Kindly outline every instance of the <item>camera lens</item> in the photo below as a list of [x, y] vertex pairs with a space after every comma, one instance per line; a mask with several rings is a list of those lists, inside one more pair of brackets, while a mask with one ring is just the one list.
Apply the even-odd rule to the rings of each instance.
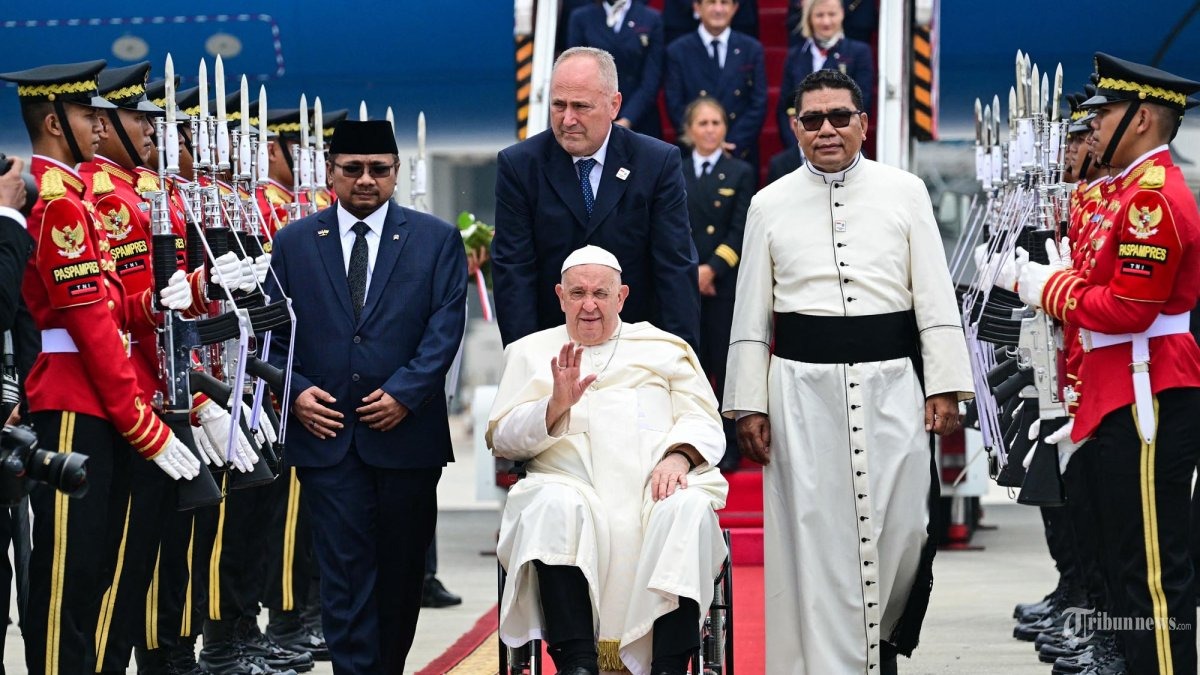
[[82, 497], [88, 489], [86, 469], [87, 456], [79, 453], [61, 453], [36, 450], [27, 465], [29, 478], [43, 482], [73, 497]]

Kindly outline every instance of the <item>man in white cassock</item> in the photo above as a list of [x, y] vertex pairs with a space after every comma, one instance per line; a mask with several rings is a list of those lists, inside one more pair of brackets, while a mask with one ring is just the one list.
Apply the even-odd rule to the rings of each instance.
[[943, 248], [926, 189], [917, 176], [864, 159], [859, 152], [868, 126], [857, 84], [837, 70], [820, 70], [804, 79], [796, 95], [794, 124], [807, 164], [766, 187], [754, 197], [749, 210], [737, 287], [724, 405], [725, 415], [736, 417], [742, 454], [763, 464], [767, 672], [776, 675], [874, 674], [896, 672], [896, 653], [912, 654], [928, 602], [934, 546], [927, 534], [932, 483], [930, 433], [947, 434], [959, 428], [958, 400], [969, 397], [972, 385], [965, 342]]
[[692, 349], [683, 340], [646, 322], [624, 324], [618, 315], [630, 290], [621, 283], [618, 259], [600, 247], [587, 246], [572, 253], [563, 264], [561, 283], [555, 287], [567, 324], [531, 334], [507, 346], [500, 387], [490, 417], [486, 440], [495, 455], [526, 462], [527, 475], [512, 488], [504, 509], [497, 551], [508, 577], [501, 602], [499, 633], [506, 645], [519, 646], [536, 637], [546, 641], [559, 673], [581, 675], [626, 668], [635, 675], [684, 674], [689, 656], [698, 648], [702, 609], [711, 605], [715, 578], [727, 554], [715, 511], [724, 507], [728, 486], [716, 467], [725, 445], [716, 399]]

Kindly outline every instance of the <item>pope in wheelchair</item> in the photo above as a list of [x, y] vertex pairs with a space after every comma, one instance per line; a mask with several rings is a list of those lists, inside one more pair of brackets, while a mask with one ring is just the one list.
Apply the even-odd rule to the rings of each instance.
[[726, 446], [716, 399], [692, 349], [681, 339], [644, 322], [624, 324], [618, 316], [630, 289], [621, 284], [618, 259], [603, 249], [591, 245], [573, 252], [563, 264], [561, 282], [556, 288], [567, 324], [535, 333], [508, 345], [498, 394], [489, 419], [487, 442], [495, 456], [526, 462], [527, 475], [511, 489], [503, 514], [497, 553], [508, 575], [501, 601], [499, 635], [506, 645], [517, 648], [533, 639], [543, 639], [559, 673], [582, 675], [626, 668], [635, 675], [684, 673], [700, 642], [701, 608], [709, 608], [727, 551], [715, 512], [724, 506], [729, 486], [716, 467]]

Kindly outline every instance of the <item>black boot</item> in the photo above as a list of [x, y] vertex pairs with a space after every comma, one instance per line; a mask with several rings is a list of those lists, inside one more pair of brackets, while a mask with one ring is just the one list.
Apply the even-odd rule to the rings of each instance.
[[170, 671], [173, 675], [205, 675], [199, 667], [196, 660], [195, 647], [196, 637], [180, 637], [177, 644], [164, 648], [168, 660]]
[[314, 669], [314, 660], [311, 654], [292, 650], [284, 647], [264, 635], [258, 625], [255, 617], [241, 617], [235, 620], [234, 636], [244, 654], [262, 659], [274, 669], [292, 669], [299, 673]]
[[203, 672], [213, 675], [295, 675], [296, 671], [276, 669], [266, 663], [263, 658], [246, 654], [237, 639], [235, 621], [221, 621], [207, 620], [204, 627], [204, 642], [198, 662]]
[[315, 633], [308, 627], [300, 611], [280, 611], [270, 610], [270, 618], [266, 632], [267, 637], [287, 649], [310, 654], [315, 661], [328, 661], [331, 657], [328, 647], [323, 636]]
[[138, 675], [175, 675], [169, 668], [169, 659], [165, 650], [161, 649], [148, 650], [140, 646], [134, 648], [134, 657], [137, 668]]

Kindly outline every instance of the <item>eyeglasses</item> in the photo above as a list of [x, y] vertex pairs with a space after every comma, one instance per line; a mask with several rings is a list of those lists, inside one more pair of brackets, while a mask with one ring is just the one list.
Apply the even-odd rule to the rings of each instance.
[[820, 130], [827, 118], [833, 128], [844, 128], [848, 126], [853, 116], [863, 113], [860, 111], [849, 111], [839, 110], [825, 113], [812, 113], [800, 116], [796, 118], [805, 131], [814, 132]]
[[367, 170], [372, 178], [385, 178], [391, 175], [396, 166], [392, 164], [373, 163], [368, 165], [361, 163], [354, 162], [354, 163], [341, 164], [333, 163], [334, 166], [342, 171], [343, 175], [349, 178], [357, 178], [363, 175], [364, 170]]

